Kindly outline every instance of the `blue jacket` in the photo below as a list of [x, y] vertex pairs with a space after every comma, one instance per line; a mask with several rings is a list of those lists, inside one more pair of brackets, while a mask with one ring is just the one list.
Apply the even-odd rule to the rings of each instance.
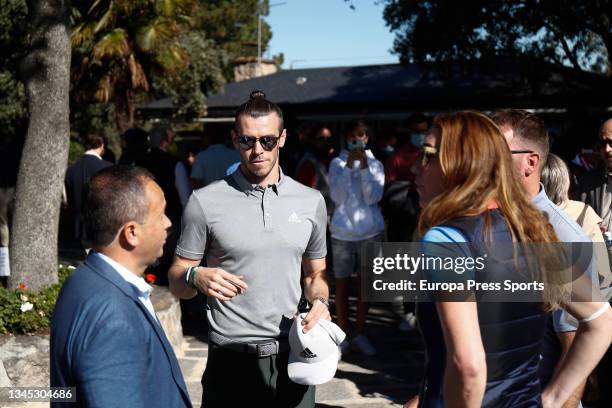
[[90, 255], [82, 266], [76, 269], [63, 285], [54, 310], [51, 329], [50, 360], [51, 370], [50, 381], [52, 387], [76, 387], [77, 403], [52, 403], [52, 407], [165, 407], [191, 407], [189, 396], [178, 362], [162, 328], [138, 299], [131, 286], [109, 265], [100, 258]]

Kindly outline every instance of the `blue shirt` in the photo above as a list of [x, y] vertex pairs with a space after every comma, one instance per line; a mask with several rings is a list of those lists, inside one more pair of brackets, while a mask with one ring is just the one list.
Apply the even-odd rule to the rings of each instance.
[[227, 168], [240, 160], [240, 156], [237, 150], [228, 148], [222, 144], [213, 144], [203, 151], [197, 154], [191, 172], [191, 178], [201, 180], [205, 186], [214, 181], [222, 179], [226, 176]]
[[[550, 222], [560, 242], [592, 242], [578, 224], [548, 198], [542, 184], [540, 184], [540, 191], [532, 200], [532, 204], [547, 214]], [[562, 309], [558, 309], [553, 312], [553, 320], [555, 331], [560, 332], [565, 332], [576, 331], [578, 326], [578, 322], [572, 318]], [[597, 277], [595, 269], [596, 261], [596, 256], [593, 252], [593, 257], [586, 272], [591, 279], [595, 282], [594, 278]]]

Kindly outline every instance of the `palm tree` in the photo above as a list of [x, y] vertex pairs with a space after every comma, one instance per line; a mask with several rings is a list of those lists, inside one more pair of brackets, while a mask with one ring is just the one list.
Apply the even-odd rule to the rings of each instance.
[[140, 94], [147, 94], [151, 88], [151, 78], [154, 73], [165, 76], [173, 76], [188, 64], [188, 55], [179, 42], [180, 37], [190, 26], [189, 15], [195, 5], [194, 0], [92, 0], [88, 1], [73, 1], [71, 21], [73, 27], [71, 37], [73, 49], [73, 60], [71, 76], [72, 87], [71, 92], [74, 104], [93, 100], [114, 105], [118, 130], [122, 132], [134, 125], [135, 98]]

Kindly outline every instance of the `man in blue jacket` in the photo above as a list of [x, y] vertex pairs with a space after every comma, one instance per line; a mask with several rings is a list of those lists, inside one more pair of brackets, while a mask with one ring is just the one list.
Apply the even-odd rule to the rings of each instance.
[[[191, 407], [188, 393], [175, 355], [156, 316], [149, 296], [153, 288], [141, 278], [146, 268], [162, 255], [162, 249], [171, 223], [164, 213], [165, 203], [163, 192], [146, 170], [121, 166], [111, 166], [97, 173], [91, 180], [84, 198], [84, 225], [93, 248], [84, 264], [77, 268], [66, 281], [61, 291], [54, 311], [51, 330], [51, 387], [75, 387], [77, 402], [64, 404], [68, 407]], [[54, 403], [53, 407], [63, 407], [63, 403]]]

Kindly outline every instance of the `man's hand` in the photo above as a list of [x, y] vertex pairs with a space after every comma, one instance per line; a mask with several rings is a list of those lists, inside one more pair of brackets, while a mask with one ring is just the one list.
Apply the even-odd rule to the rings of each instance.
[[360, 161], [360, 168], [363, 169], [367, 167], [367, 157], [365, 153], [365, 150], [361, 149], [354, 149], [349, 152], [347, 159], [347, 167], [349, 168], [353, 168], [353, 163], [358, 160]]
[[321, 319], [327, 320], [331, 320], [331, 316], [327, 307], [324, 303], [319, 300], [315, 300], [310, 310], [301, 323], [304, 325], [303, 332], [305, 333], [312, 329], [317, 323]]
[[332, 320], [327, 306], [317, 298], [329, 299], [329, 290], [325, 276], [326, 268], [325, 258], [318, 259], [304, 259], [302, 263], [304, 274], [303, 284], [305, 298], [312, 302], [312, 307], [303, 320], [304, 327], [303, 332], [305, 333], [312, 329], [321, 318], [328, 320]]
[[194, 284], [201, 292], [209, 296], [225, 301], [230, 300], [237, 295], [245, 292], [248, 286], [243, 280], [244, 276], [236, 276], [225, 271], [219, 268], [209, 268], [199, 267], [197, 270]]

